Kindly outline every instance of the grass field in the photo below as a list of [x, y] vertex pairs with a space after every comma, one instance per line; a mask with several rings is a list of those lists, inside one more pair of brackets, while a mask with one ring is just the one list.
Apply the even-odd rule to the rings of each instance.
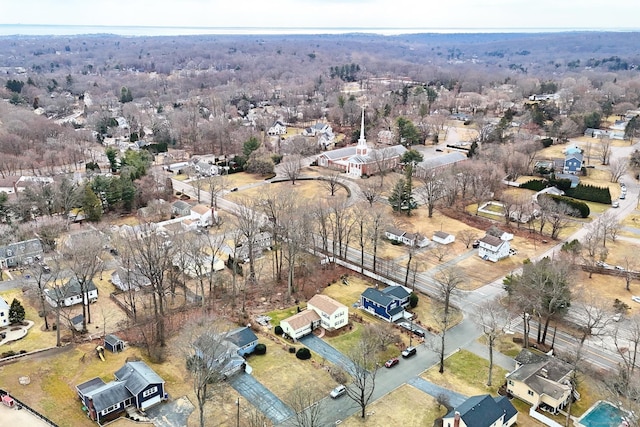
[[341, 426], [351, 427], [364, 426], [393, 426], [416, 427], [431, 426], [436, 419], [446, 414], [446, 409], [439, 406], [434, 398], [420, 391], [409, 385], [403, 385], [375, 402], [367, 406], [367, 415], [364, 419], [360, 417], [360, 413], [355, 414], [342, 422]]

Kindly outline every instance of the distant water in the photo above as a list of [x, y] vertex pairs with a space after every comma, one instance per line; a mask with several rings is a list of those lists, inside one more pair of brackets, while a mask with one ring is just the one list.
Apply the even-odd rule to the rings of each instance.
[[103, 34], [111, 34], [125, 36], [166, 36], [189, 35], [286, 35], [337, 34], [360, 33], [387, 35], [416, 34], [423, 33], [455, 34], [466, 33], [537, 33], [590, 31], [601, 32], [605, 31], [624, 32], [640, 31], [640, 28], [477, 28], [398, 28], [334, 27], [193, 27], [141, 26], [93, 26], [71, 25], [36, 25], [0, 24], [0, 36], [26, 35], [33, 36], [57, 36]]

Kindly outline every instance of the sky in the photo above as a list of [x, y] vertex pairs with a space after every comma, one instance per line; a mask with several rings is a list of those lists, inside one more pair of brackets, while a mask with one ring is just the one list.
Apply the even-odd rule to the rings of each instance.
[[599, 29], [625, 30], [640, 29], [640, 0], [495, 0], [238, 0], [0, 0], [0, 24], [111, 26], [229, 27], [362, 28], [411, 28], [434, 29], [458, 28], [467, 29], [510, 28], [522, 30], [541, 29]]

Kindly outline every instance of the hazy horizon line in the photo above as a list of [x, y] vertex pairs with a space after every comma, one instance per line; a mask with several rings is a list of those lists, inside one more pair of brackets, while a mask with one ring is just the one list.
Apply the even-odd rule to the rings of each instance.
[[[437, 34], [486, 34], [499, 33], [503, 34], [524, 33], [530, 34], [541, 33], [595, 32], [639, 32], [640, 28], [605, 28], [563, 27], [413, 27], [345, 27], [341, 26], [331, 27], [326, 26], [318, 27], [286, 27], [266, 26], [262, 27], [248, 26], [174, 26], [152, 25], [90, 25], [68, 24], [0, 24], [0, 36], [45, 36], [49, 35], [70, 36], [98, 34], [109, 34], [127, 36], [148, 36], [211, 35], [298, 35], [347, 34], [360, 33], [384, 35]], [[25, 33], [12, 31], [22, 29], [31, 31]], [[49, 33], [42, 31], [47, 29], [57, 30]], [[111, 31], [98, 31], [107, 29]]]

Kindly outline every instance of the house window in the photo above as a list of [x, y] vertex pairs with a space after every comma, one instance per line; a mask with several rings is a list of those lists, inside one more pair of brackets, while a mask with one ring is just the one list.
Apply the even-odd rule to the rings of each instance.
[[533, 396], [534, 395], [533, 391], [529, 390], [528, 389], [528, 394], [529, 396]]
[[153, 387], [144, 391], [142, 396], [145, 398], [150, 396], [158, 391], [158, 387], [156, 386]]
[[0, 317], [4, 317], [5, 314], [4, 311], [2, 312], [0, 312]]
[[106, 415], [111, 412], [117, 410], [120, 406], [120, 404], [119, 403], [106, 408], [100, 412], [102, 416]]
[[511, 380], [509, 380], [508, 383], [510, 385], [514, 385], [513, 381]]

